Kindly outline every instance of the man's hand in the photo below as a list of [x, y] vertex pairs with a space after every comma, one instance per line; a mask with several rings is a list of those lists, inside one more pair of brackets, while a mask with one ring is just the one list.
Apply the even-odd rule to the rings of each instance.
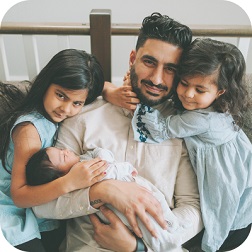
[[136, 239], [133, 235], [117, 216], [109, 209], [104, 206], [103, 205], [100, 209], [100, 210], [108, 220], [111, 224], [108, 225], [101, 223], [95, 214], [93, 214], [89, 216], [90, 220], [94, 227], [94, 238], [97, 243], [104, 248], [109, 249], [115, 251], [126, 252], [130, 252], [135, 251], [136, 247]]
[[115, 180], [107, 180], [101, 182], [94, 185], [90, 188], [90, 200], [101, 199], [103, 203], [108, 203], [112, 205], [119, 211], [124, 214], [128, 221], [134, 232], [137, 236], [142, 237], [142, 234], [138, 226], [136, 216], [141, 220], [151, 234], [152, 236], [156, 237], [156, 231], [151, 224], [150, 219], [147, 213], [149, 213], [159, 224], [162, 228], [167, 229], [167, 224], [163, 216], [163, 212], [160, 204], [150, 191], [134, 182], [126, 182]]

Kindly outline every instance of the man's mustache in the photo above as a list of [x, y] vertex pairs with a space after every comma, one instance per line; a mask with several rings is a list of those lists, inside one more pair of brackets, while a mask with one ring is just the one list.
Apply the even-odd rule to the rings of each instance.
[[162, 90], [168, 91], [168, 90], [167, 86], [165, 86], [161, 84], [156, 84], [158, 85], [153, 84], [153, 82], [149, 80], [141, 80], [141, 84], [145, 84], [151, 87], [154, 87], [159, 89]]

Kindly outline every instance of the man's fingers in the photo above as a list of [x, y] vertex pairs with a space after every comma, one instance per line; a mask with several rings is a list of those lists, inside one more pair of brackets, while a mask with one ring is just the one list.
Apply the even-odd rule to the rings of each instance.
[[164, 230], [167, 230], [167, 222], [165, 221], [162, 209], [161, 210], [160, 206], [155, 206], [155, 204], [151, 205], [154, 207], [147, 209], [147, 211], [157, 222]]
[[120, 221], [119, 217], [112, 211], [108, 208], [106, 206], [102, 205], [100, 208], [100, 210], [103, 214], [108, 220], [112, 225], [117, 221]]
[[99, 219], [95, 214], [93, 214], [89, 215], [89, 217], [91, 222], [94, 227], [94, 229], [97, 229], [101, 224], [102, 226], [102, 224]]
[[141, 220], [142, 222], [153, 237], [157, 238], [157, 233], [153, 226], [152, 225], [150, 219], [147, 215], [146, 213], [143, 214], [139, 216], [141, 216]]

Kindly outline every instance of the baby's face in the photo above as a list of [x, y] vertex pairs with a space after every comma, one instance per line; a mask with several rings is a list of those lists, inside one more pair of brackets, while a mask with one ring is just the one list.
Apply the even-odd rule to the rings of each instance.
[[53, 165], [54, 165], [60, 170], [66, 174], [66, 172], [67, 174], [72, 167], [72, 166], [78, 162], [79, 162], [80, 158], [71, 151], [67, 149], [61, 149], [54, 147], [49, 147], [46, 152], [49, 158]]

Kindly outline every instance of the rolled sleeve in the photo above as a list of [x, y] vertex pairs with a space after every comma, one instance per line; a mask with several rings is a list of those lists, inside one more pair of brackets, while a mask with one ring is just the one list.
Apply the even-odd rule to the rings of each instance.
[[36, 216], [40, 218], [59, 219], [68, 219], [90, 214], [98, 212], [98, 210], [94, 208], [90, 205], [89, 196], [89, 188], [85, 189], [83, 189], [74, 191], [59, 197], [59, 198], [55, 200], [45, 204], [34, 207], [33, 206], [33, 210]]

